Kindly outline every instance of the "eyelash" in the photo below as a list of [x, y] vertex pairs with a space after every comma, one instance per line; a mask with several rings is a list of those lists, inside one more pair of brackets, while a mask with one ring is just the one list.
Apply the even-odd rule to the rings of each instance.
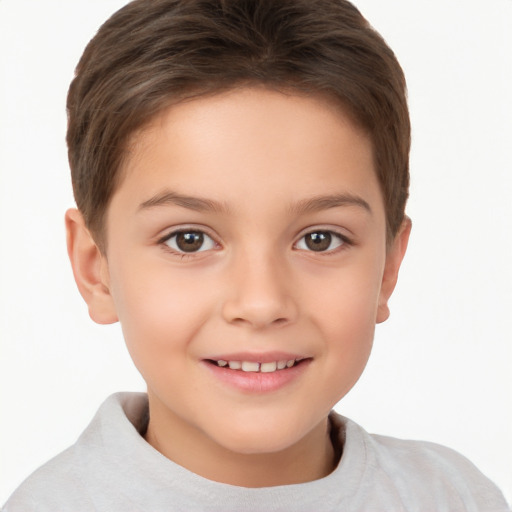
[[[175, 230], [158, 240], [158, 244], [168, 251], [183, 258], [190, 258], [195, 256], [199, 253], [208, 251], [219, 245], [212, 236], [211, 236], [202, 229], [197, 228], [184, 228], [182, 229]], [[199, 250], [187, 252], [182, 250], [178, 247], [171, 247], [168, 243], [181, 234], [195, 234], [208, 239], [213, 246], [203, 249], [204, 241], [199, 249]]]
[[[299, 250], [301, 250], [322, 256], [328, 256], [336, 254], [340, 251], [354, 245], [353, 241], [343, 234], [331, 229], [315, 229], [304, 233], [294, 245]], [[335, 238], [339, 242], [337, 246], [331, 249], [320, 251], [315, 251], [310, 248], [299, 248], [298, 246], [301, 242], [307, 246], [306, 237], [313, 235], [321, 235], [328, 235], [329, 245], [333, 243]]]
[[[170, 252], [183, 258], [189, 258], [196, 257], [200, 253], [211, 250], [220, 245], [212, 237], [202, 229], [198, 228], [184, 228], [175, 230], [158, 240], [158, 244], [162, 246], [165, 250]], [[347, 247], [354, 245], [354, 242], [345, 235], [331, 229], [316, 229], [304, 233], [293, 246], [295, 250], [301, 250], [323, 256], [327, 256], [335, 254]], [[181, 234], [194, 234], [208, 238], [213, 246], [203, 249], [204, 241], [198, 250], [189, 252], [181, 250], [179, 247], [170, 247], [169, 242]], [[328, 235], [331, 239], [329, 245], [332, 243], [332, 238], [339, 239], [339, 244], [332, 249], [317, 251], [310, 249], [296, 247], [309, 236], [317, 234]], [[303, 243], [307, 245], [308, 242]]]

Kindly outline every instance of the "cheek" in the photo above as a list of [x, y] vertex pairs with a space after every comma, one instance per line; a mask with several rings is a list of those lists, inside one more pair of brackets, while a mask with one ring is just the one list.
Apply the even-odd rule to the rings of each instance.
[[[374, 336], [377, 307], [368, 301], [367, 293], [355, 293], [349, 294], [348, 299], [337, 302], [337, 307], [325, 308], [322, 325], [324, 337], [327, 345], [326, 350], [332, 365], [345, 375], [353, 374], [359, 376], [365, 366], [371, 351]], [[372, 295], [372, 302], [375, 302]]]
[[185, 349], [208, 315], [209, 306], [213, 301], [209, 299], [208, 293], [200, 279], [191, 281], [182, 277], [160, 261], [146, 262], [143, 266], [133, 261], [116, 265], [116, 275], [112, 276], [112, 292], [128, 350], [139, 370], [152, 360], [157, 362], [167, 355], [171, 355]]
[[353, 267], [346, 274], [342, 271], [326, 288], [324, 294], [317, 293], [311, 308], [313, 321], [321, 332], [325, 343], [327, 372], [337, 384], [333, 386], [333, 397], [342, 396], [353, 386], [361, 374], [368, 360], [372, 348], [375, 328], [380, 285], [379, 272], [374, 270], [375, 266], [365, 266], [357, 269]]
[[[368, 262], [363, 261], [358, 265], [351, 265], [325, 276], [322, 282], [316, 282], [314, 288], [316, 293], [310, 293], [311, 303], [309, 308], [318, 318], [319, 323], [331, 332], [352, 330], [356, 339], [373, 332], [375, 324], [381, 284], [381, 273], [382, 262], [368, 257]], [[313, 289], [313, 282], [304, 288]]]

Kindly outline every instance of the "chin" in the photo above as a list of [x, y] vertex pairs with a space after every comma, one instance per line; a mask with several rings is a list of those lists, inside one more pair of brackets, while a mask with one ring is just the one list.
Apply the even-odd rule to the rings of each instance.
[[274, 435], [270, 437], [261, 435], [257, 436], [252, 436], [248, 435], [244, 436], [240, 436], [235, 439], [231, 438], [225, 443], [223, 443], [225, 448], [234, 453], [237, 453], [243, 455], [262, 455], [266, 454], [279, 453], [286, 450], [295, 444], [300, 439], [291, 439], [287, 436], [276, 436], [274, 432]]
[[231, 452], [246, 455], [270, 454], [285, 451], [295, 445], [308, 436], [309, 431], [295, 422], [288, 425], [284, 424], [285, 419], [278, 419], [278, 422], [273, 421], [269, 422], [255, 421], [241, 425], [232, 424], [222, 432], [215, 433], [211, 436], [215, 442]]

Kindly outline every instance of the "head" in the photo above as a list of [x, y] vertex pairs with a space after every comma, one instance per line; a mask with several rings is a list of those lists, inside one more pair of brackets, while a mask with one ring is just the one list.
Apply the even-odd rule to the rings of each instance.
[[128, 156], [131, 136], [171, 105], [188, 98], [211, 94], [246, 85], [258, 84], [277, 89], [324, 97], [343, 108], [346, 115], [367, 132], [372, 142], [376, 171], [385, 203], [387, 239], [392, 240], [402, 224], [409, 185], [408, 165], [410, 142], [410, 128], [403, 72], [392, 51], [352, 4], [345, 0], [287, 0], [280, 2], [265, 0], [239, 2], [235, 0], [135, 0], [115, 14], [104, 24], [85, 50], [70, 89], [67, 103], [69, 122], [67, 138], [75, 199], [88, 227], [102, 249], [106, 245], [105, 214], [114, 191], [122, 179], [123, 163]]
[[[241, 481], [219, 473], [218, 459], [286, 452], [292, 461], [301, 454], [323, 453], [317, 449], [326, 437], [328, 411], [356, 382], [364, 368], [372, 346], [375, 324], [388, 318], [388, 304], [407, 243], [409, 225], [404, 213], [408, 182], [409, 129], [403, 74], [391, 51], [351, 4], [340, 0], [274, 1], [183, 0], [136, 0], [114, 15], [100, 30], [84, 53], [69, 94], [69, 149], [78, 210], [67, 213], [68, 247], [78, 285], [93, 319], [101, 324], [120, 320], [130, 354], [147, 383], [151, 418], [148, 431], [152, 444], [174, 460], [200, 474], [232, 483]], [[167, 445], [166, 431], [181, 442]]]

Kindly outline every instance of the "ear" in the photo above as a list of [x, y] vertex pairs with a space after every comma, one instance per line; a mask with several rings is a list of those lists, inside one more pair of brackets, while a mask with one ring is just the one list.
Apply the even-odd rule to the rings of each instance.
[[118, 320], [113, 299], [110, 293], [108, 266], [106, 256], [102, 254], [86, 226], [81, 213], [76, 209], [71, 209], [66, 212], [65, 218], [67, 237], [67, 247], [76, 283], [81, 294], [87, 304], [91, 319], [100, 324], [110, 324]]
[[412, 226], [411, 219], [406, 216], [387, 253], [380, 293], [377, 315], [376, 323], [381, 323], [388, 319], [390, 314], [388, 302], [396, 285], [398, 277], [399, 269], [406, 251]]

